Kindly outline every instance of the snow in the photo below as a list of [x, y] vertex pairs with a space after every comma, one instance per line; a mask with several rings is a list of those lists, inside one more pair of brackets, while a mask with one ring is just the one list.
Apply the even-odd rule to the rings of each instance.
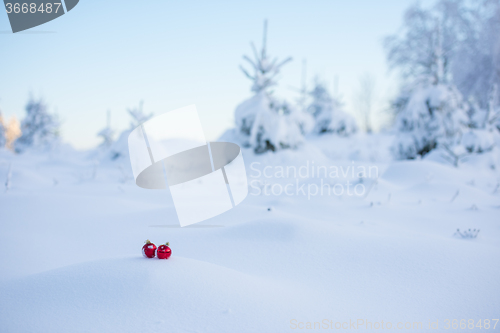
[[[441, 331], [466, 323], [467, 331], [494, 328], [500, 312], [500, 241], [500, 131], [498, 56], [499, 1], [486, 1], [476, 6], [463, 1], [440, 0], [428, 10], [417, 3], [407, 8], [400, 31], [384, 40], [388, 63], [403, 79], [389, 109], [395, 121], [392, 131], [373, 134], [369, 122], [375, 115], [370, 109], [375, 80], [367, 79], [355, 100], [369, 134], [361, 133], [352, 115], [345, 112], [336, 86], [334, 95], [318, 77], [309, 90], [304, 59], [299, 101], [289, 102], [276, 94], [281, 68], [293, 59], [270, 57], [267, 44], [267, 20], [260, 49], [251, 43], [253, 57], [243, 56], [247, 67], [239, 66], [245, 76], [251, 80], [251, 95], [235, 108], [235, 125], [218, 140], [240, 144], [247, 175], [226, 171], [230, 183], [248, 184], [248, 196], [238, 206], [202, 222], [181, 228], [173, 202], [174, 190], [145, 190], [135, 185], [129, 154], [129, 134], [154, 115], [143, 110], [143, 102], [128, 110], [131, 125], [115, 138], [109, 110], [106, 126], [98, 134], [104, 142], [93, 151], [77, 151], [61, 142], [59, 120], [42, 98], [29, 97], [21, 127], [14, 118], [7, 125], [0, 116], [0, 147], [7, 146], [19, 154], [0, 148], [0, 273], [0, 332], [286, 332], [296, 329], [409, 329]], [[145, 239], [170, 246], [173, 254], [167, 261], [142, 257]], [[185, 150], [170, 134], [187, 135], [170, 122], [157, 128], [157, 138], [177, 151]], [[228, 194], [220, 177], [221, 193]], [[188, 204], [184, 212], [196, 213]], [[149, 153], [155, 155], [154, 139]], [[202, 203], [211, 206], [215, 198]]]
[[[345, 168], [357, 166], [376, 167], [379, 172], [361, 180], [367, 191], [363, 196], [335, 195], [257, 195], [252, 187], [246, 200], [230, 211], [196, 225], [180, 228], [169, 190], [143, 190], [132, 182], [130, 166], [120, 159], [113, 161], [101, 159], [99, 154], [75, 151], [63, 146], [50, 153], [28, 152], [19, 156], [0, 149], [0, 179], [3, 184], [11, 167], [11, 188], [0, 190], [0, 332], [159, 332], [288, 332], [297, 322], [348, 322], [360, 319], [375, 322], [422, 322], [424, 332], [430, 323], [438, 320], [442, 329], [445, 319], [495, 319], [500, 309], [498, 258], [500, 254], [498, 214], [500, 209], [500, 178], [495, 151], [471, 156], [455, 168], [434, 151], [421, 160], [391, 161], [390, 154], [391, 136], [358, 134], [349, 139], [332, 134], [311, 137], [297, 149], [255, 155], [251, 148], [243, 149], [249, 183], [259, 181], [275, 184], [319, 184], [322, 179], [333, 184], [360, 180], [349, 172], [336, 178], [256, 177], [255, 168], [312, 165]], [[173, 255], [167, 260], [142, 258], [141, 249], [146, 238], [158, 245], [170, 242]], [[480, 229], [477, 238], [465, 239], [454, 236], [457, 230]]]

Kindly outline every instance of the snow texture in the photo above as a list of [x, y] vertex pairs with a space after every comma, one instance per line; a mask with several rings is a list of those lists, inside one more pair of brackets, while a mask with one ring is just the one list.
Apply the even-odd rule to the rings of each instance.
[[[118, 162], [97, 161], [90, 153], [67, 150], [45, 154], [33, 152], [18, 155], [0, 150], [0, 176], [5, 177], [11, 172], [10, 188], [0, 192], [0, 326], [2, 332], [159, 332], [288, 332], [293, 322], [320, 322], [324, 319], [341, 322], [360, 319], [376, 322], [422, 322], [426, 332], [430, 320], [497, 318], [500, 305], [497, 282], [500, 278], [498, 212], [500, 206], [499, 163], [492, 151], [472, 156], [457, 168], [444, 161], [439, 163], [430, 159], [393, 162], [388, 151], [393, 137], [380, 135], [346, 137], [322, 135], [314, 137], [296, 150], [285, 150], [256, 155], [251, 148], [243, 150], [250, 187], [249, 196], [237, 207], [221, 215], [191, 227], [180, 229], [169, 191], [147, 191], [137, 187], [130, 178], [124, 178]], [[366, 185], [367, 192], [363, 196], [337, 195], [291, 195], [256, 194], [255, 183], [296, 184], [307, 187], [322, 181], [341, 184], [350, 181]], [[302, 167], [306, 165], [338, 167], [340, 177], [266, 177], [287, 166]], [[140, 256], [144, 239], [150, 239], [158, 245], [169, 241], [174, 255], [168, 260], [147, 259]], [[362, 166], [377, 167], [378, 171], [360, 179], [352, 170]], [[461, 238], [454, 234], [459, 230], [481, 229], [476, 238]]]

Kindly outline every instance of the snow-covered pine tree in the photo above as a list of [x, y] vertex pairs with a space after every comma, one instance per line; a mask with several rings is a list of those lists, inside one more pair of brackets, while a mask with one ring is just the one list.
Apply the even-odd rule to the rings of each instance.
[[30, 148], [43, 149], [51, 148], [59, 139], [59, 135], [60, 123], [56, 116], [48, 112], [48, 107], [41, 98], [37, 100], [31, 95], [25, 108], [26, 114], [25, 118], [21, 121], [21, 135], [15, 142], [14, 146], [16, 152], [22, 152]]
[[252, 81], [251, 90], [255, 95], [237, 106], [235, 113], [236, 130], [232, 138], [247, 147], [252, 147], [256, 153], [262, 153], [269, 150], [274, 151], [289, 148], [295, 148], [303, 141], [304, 135], [312, 128], [312, 120], [310, 115], [300, 109], [296, 108], [286, 101], [281, 101], [273, 96], [272, 87], [276, 86], [280, 68], [292, 59], [290, 58], [280, 61], [276, 58], [272, 59], [267, 52], [266, 44], [267, 30], [267, 22], [265, 22], [263, 44], [261, 52], [257, 52], [255, 45], [251, 44], [254, 54], [254, 59], [244, 55], [245, 60], [252, 66], [253, 74], [240, 65], [242, 72]]
[[314, 88], [308, 93], [313, 100], [307, 109], [313, 116], [315, 120], [315, 124], [313, 132], [317, 134], [334, 133], [343, 136], [349, 136], [357, 132], [358, 128], [353, 117], [342, 110], [342, 104], [339, 99], [331, 96], [327, 89], [325, 84], [316, 78], [314, 82]]
[[432, 84], [434, 85], [423, 86], [415, 88], [408, 102], [403, 110], [397, 115], [396, 124], [397, 136], [393, 146], [393, 152], [398, 159], [413, 159], [419, 156], [423, 156], [440, 145], [447, 150], [452, 150], [459, 142], [460, 137], [466, 128], [467, 118], [466, 114], [467, 110], [467, 105], [463, 100], [459, 91], [451, 85], [441, 84]]

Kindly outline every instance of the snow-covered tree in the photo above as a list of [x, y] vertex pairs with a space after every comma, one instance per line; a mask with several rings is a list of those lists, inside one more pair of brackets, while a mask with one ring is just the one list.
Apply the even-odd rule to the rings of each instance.
[[21, 121], [21, 136], [15, 141], [15, 150], [18, 152], [22, 152], [30, 148], [49, 148], [59, 140], [59, 133], [60, 123], [56, 116], [48, 112], [48, 107], [42, 99], [35, 100], [33, 96], [31, 96], [25, 108], [26, 114], [25, 118]]
[[252, 147], [257, 154], [270, 150], [272, 151], [289, 148], [296, 148], [303, 140], [304, 134], [311, 130], [313, 123], [311, 116], [302, 110], [294, 107], [288, 102], [279, 100], [273, 96], [272, 87], [276, 86], [280, 68], [292, 59], [290, 58], [280, 61], [276, 58], [271, 58], [267, 52], [266, 44], [267, 22], [264, 23], [264, 36], [262, 49], [259, 53], [253, 43], [251, 44], [254, 54], [254, 59], [244, 55], [245, 60], [251, 65], [253, 73], [240, 66], [243, 72], [252, 82], [251, 90], [255, 95], [237, 106], [235, 113], [236, 130], [235, 139], [245, 146]]
[[459, 142], [461, 135], [466, 128], [467, 120], [467, 105], [464, 101], [459, 91], [451, 85], [438, 84], [436, 85], [426, 85], [415, 89], [403, 110], [397, 115], [396, 122], [397, 137], [393, 146], [393, 152], [398, 159], [413, 159], [419, 156], [423, 156], [440, 145], [447, 150], [452, 150]]
[[333, 133], [343, 136], [348, 136], [357, 132], [358, 129], [355, 121], [353, 117], [342, 110], [342, 104], [338, 99], [331, 96], [326, 87], [325, 84], [316, 78], [313, 89], [308, 93], [313, 100], [307, 109], [313, 116], [315, 120], [315, 124], [313, 132], [318, 134]]
[[403, 30], [395, 35], [387, 37], [383, 43], [386, 48], [388, 61], [391, 67], [400, 69], [404, 78], [409, 79], [410, 86], [418, 80], [430, 81], [434, 83], [450, 82], [454, 84], [465, 98], [474, 102], [479, 108], [474, 107], [470, 111], [471, 116], [476, 117], [473, 113], [479, 109], [486, 110], [488, 106], [489, 93], [494, 85], [500, 85], [500, 0], [481, 0], [477, 1], [455, 0], [438, 0], [436, 5], [428, 9], [424, 9], [418, 4], [412, 6], [405, 13]]
[[467, 128], [469, 107], [460, 92], [452, 82], [449, 73], [449, 65], [453, 57], [456, 45], [461, 38], [457, 26], [458, 15], [463, 1], [441, 0], [433, 9], [429, 10], [422, 9], [418, 4], [413, 6], [406, 12], [403, 33], [387, 38], [385, 44], [388, 54], [388, 59], [391, 66], [400, 69], [406, 81], [402, 95], [395, 104], [398, 108], [395, 127], [397, 134], [393, 147], [393, 152], [398, 159], [412, 159], [418, 156], [423, 156], [435, 148], [440, 147], [451, 155], [457, 156], [456, 150], [460, 148], [460, 138]]

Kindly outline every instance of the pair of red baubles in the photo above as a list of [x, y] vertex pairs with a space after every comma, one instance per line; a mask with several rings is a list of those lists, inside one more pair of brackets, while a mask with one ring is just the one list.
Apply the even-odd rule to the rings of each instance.
[[171, 255], [171, 250], [168, 241], [165, 245], [161, 245], [157, 248], [155, 244], [154, 244], [148, 240], [146, 240], [145, 244], [142, 249], [143, 255], [148, 258], [154, 258], [155, 256], [159, 259], [168, 259]]

